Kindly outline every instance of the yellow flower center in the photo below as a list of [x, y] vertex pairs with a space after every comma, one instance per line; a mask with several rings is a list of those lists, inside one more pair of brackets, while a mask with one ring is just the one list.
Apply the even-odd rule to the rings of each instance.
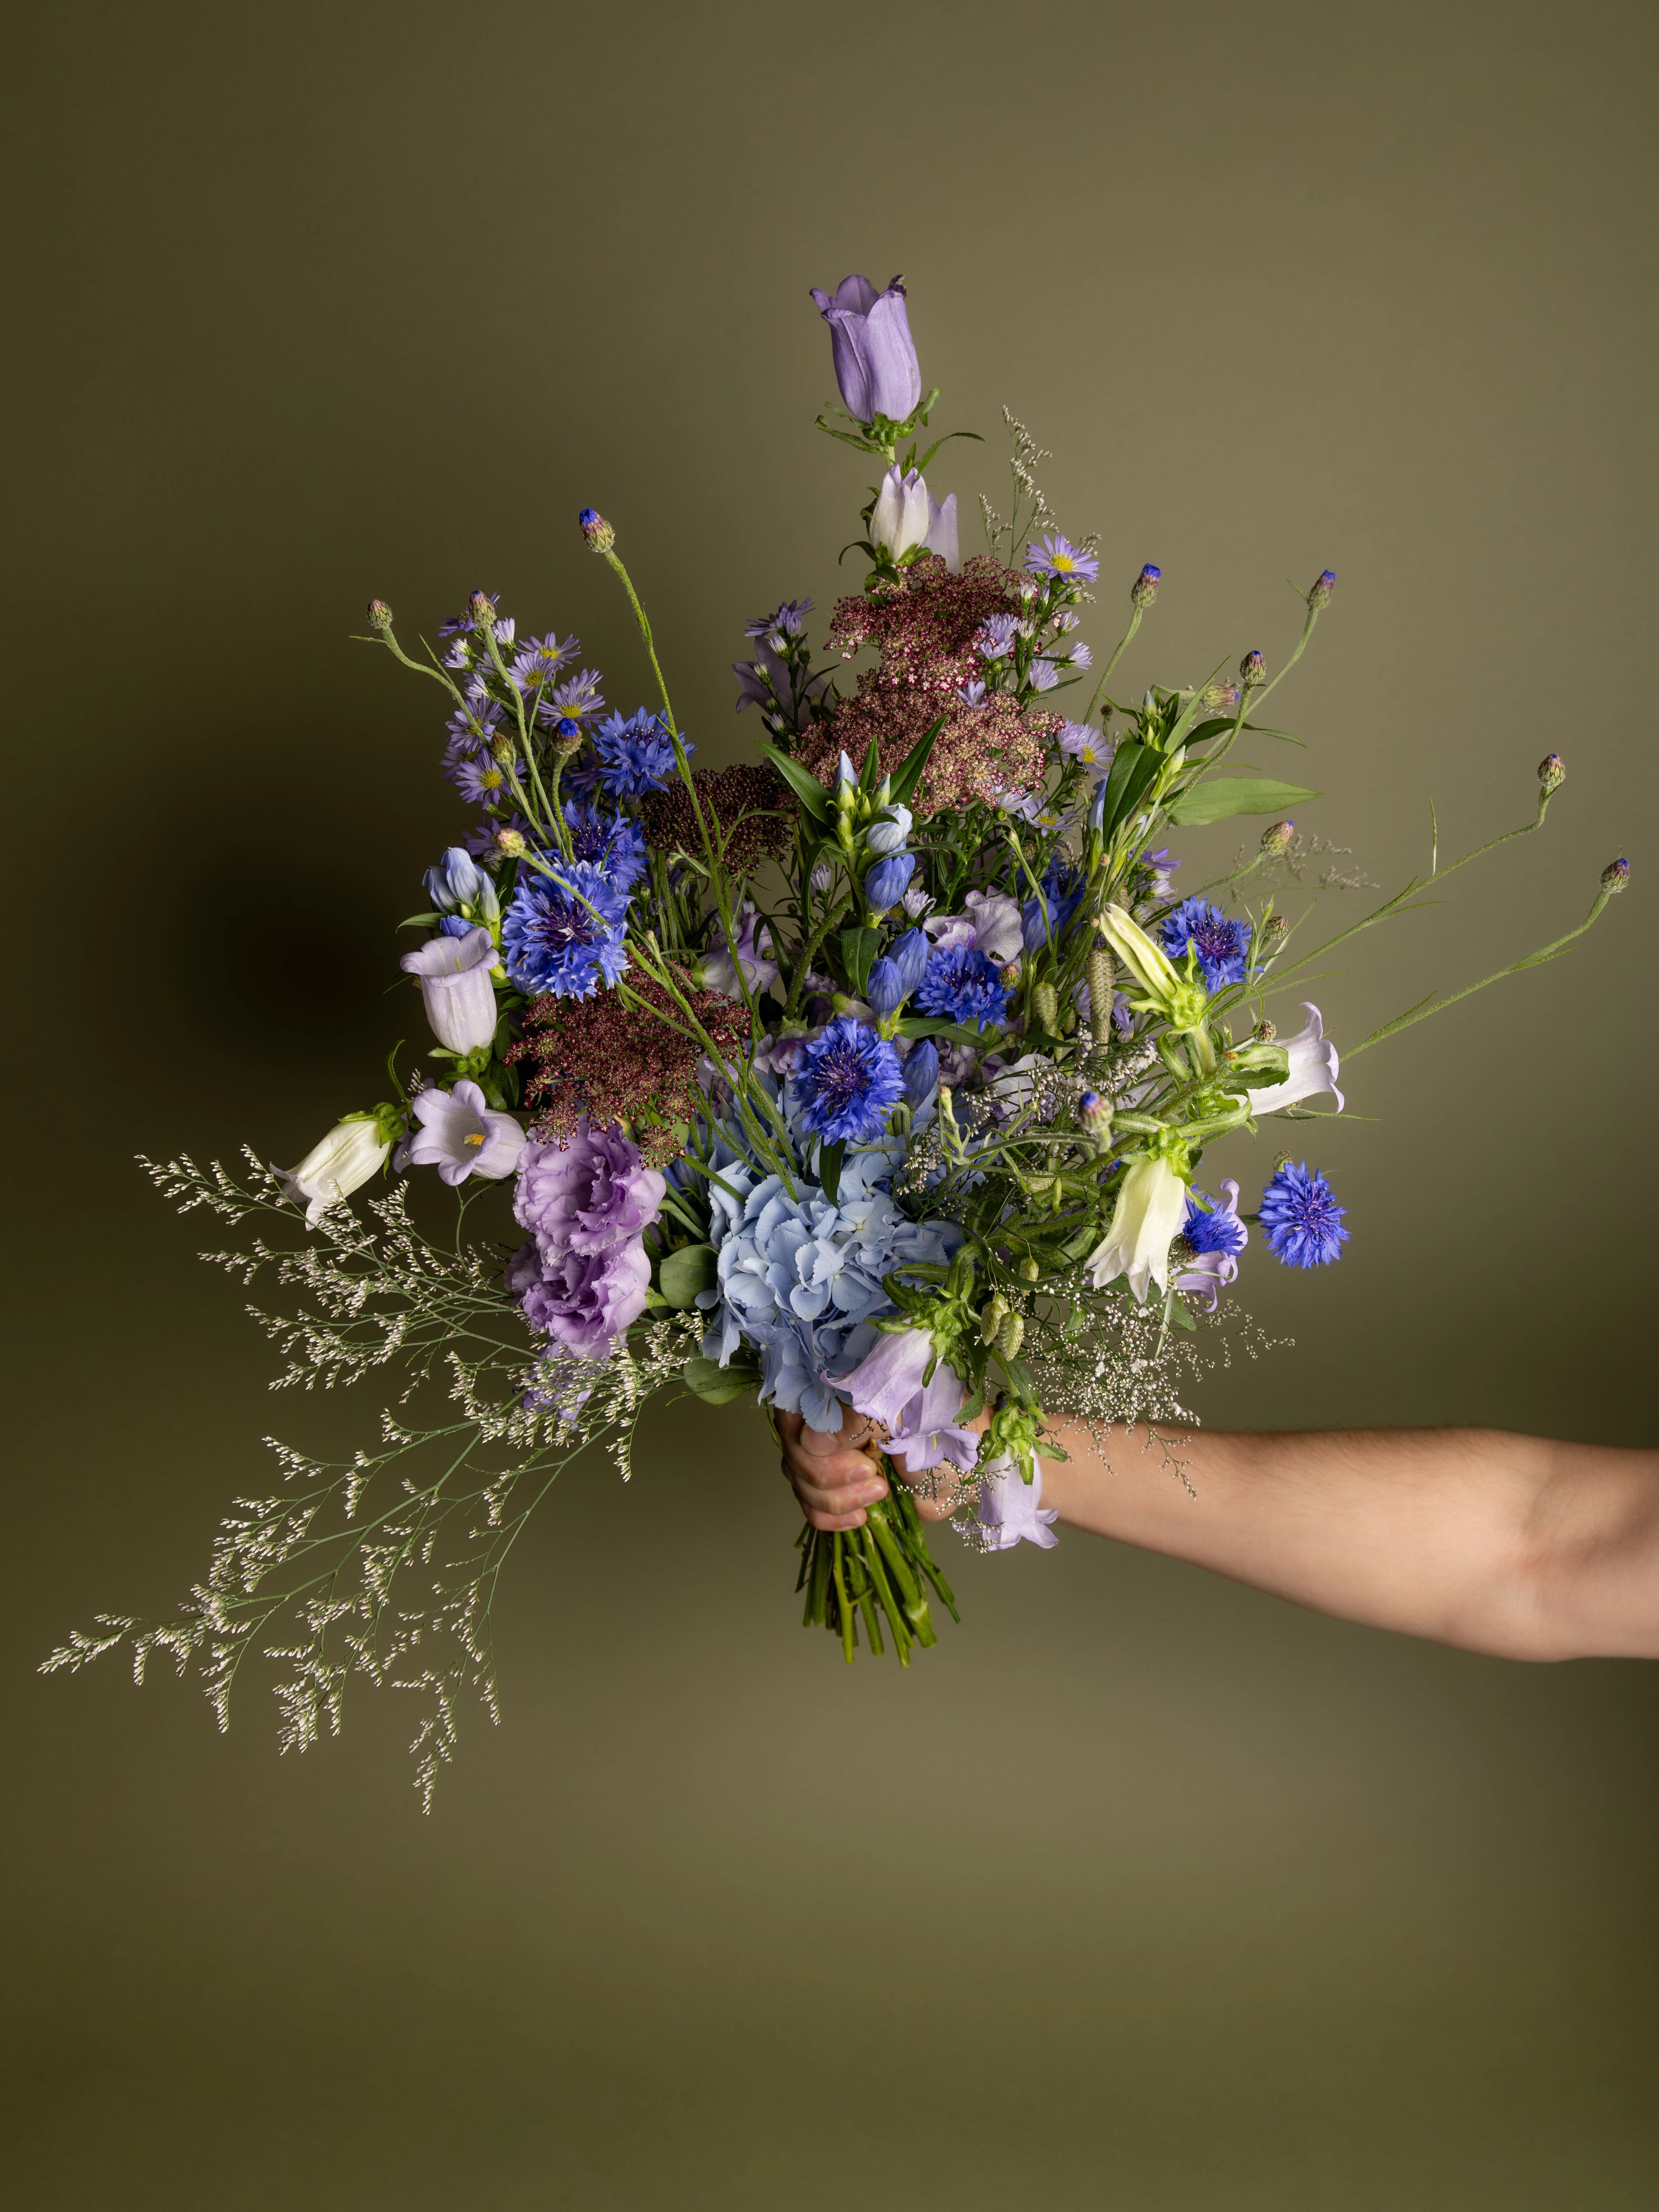
[[1073, 568], [1074, 563], [1071, 556], [1064, 553], [1055, 553], [1052, 557], [1052, 565], [1057, 571], [1068, 572]]
[[486, 1140], [483, 1133], [468, 1133], [463, 1140], [465, 1145], [475, 1147], [482, 1147]]

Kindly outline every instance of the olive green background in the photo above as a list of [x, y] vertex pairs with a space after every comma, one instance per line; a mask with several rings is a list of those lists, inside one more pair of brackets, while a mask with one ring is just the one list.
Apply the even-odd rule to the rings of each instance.
[[[1282, 1349], [1207, 1388], [1205, 1417], [1250, 1426], [1466, 1421], [1651, 1443], [1653, 18], [1637, 4], [822, 6], [58, 5], [9, 34], [6, 622], [11, 716], [9, 1227], [5, 2162], [12, 2202], [35, 2208], [1044, 2208], [1158, 2212], [1649, 2207], [1658, 2191], [1659, 1673], [1633, 1662], [1524, 1668], [1334, 1624], [1172, 1564], [1071, 1535], [1052, 1556], [951, 1559], [966, 1619], [905, 1676], [802, 1635], [790, 1590], [796, 1517], [751, 1410], [650, 1419], [632, 1488], [592, 1464], [562, 1485], [518, 1558], [500, 1620], [503, 1723], [475, 1716], [428, 1823], [407, 1789], [408, 1700], [354, 1686], [343, 1741], [279, 1762], [265, 1687], [250, 1681], [228, 1741], [192, 1687], [32, 1674], [50, 1644], [100, 1608], [164, 1609], [198, 1572], [227, 1499], [270, 1480], [258, 1434], [349, 1443], [374, 1405], [266, 1398], [267, 1348], [131, 1162], [137, 1150], [299, 1156], [339, 1111], [371, 1101], [408, 1009], [382, 994], [421, 872], [463, 819], [434, 772], [441, 720], [420, 684], [348, 636], [377, 592], [413, 636], [485, 584], [530, 628], [576, 629], [625, 708], [645, 696], [638, 647], [573, 517], [589, 501], [616, 520], [704, 757], [740, 756], [728, 669], [746, 617], [804, 589], [828, 612], [866, 471], [811, 427], [833, 383], [808, 284], [903, 270], [937, 425], [996, 431], [1005, 400], [1057, 454], [1044, 473], [1066, 527], [1102, 532], [1101, 648], [1143, 559], [1166, 576], [1124, 681], [1191, 682], [1256, 643], [1277, 663], [1322, 565], [1341, 579], [1312, 656], [1275, 700], [1314, 750], [1261, 761], [1327, 793], [1301, 817], [1389, 890], [1427, 863], [1431, 794], [1447, 853], [1529, 814], [1536, 759], [1557, 746], [1571, 774], [1545, 836], [1498, 855], [1312, 988], [1339, 1042], [1570, 927], [1620, 850], [1634, 878], [1590, 945], [1353, 1064], [1350, 1124], [1317, 1133], [1355, 1233], [1340, 1269], [1292, 1278], [1253, 1249], [1243, 1288]], [[997, 437], [941, 454], [935, 489], [996, 488]], [[1238, 841], [1225, 829], [1186, 844], [1189, 881]], [[1267, 1142], [1227, 1163], [1259, 1188]]]

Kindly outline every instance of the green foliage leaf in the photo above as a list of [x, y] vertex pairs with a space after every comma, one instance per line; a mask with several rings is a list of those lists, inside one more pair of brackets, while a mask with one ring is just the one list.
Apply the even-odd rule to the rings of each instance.
[[943, 724], [942, 716], [927, 732], [893, 777], [890, 788], [891, 804], [908, 805], [919, 783]]
[[1103, 816], [1103, 834], [1109, 838], [1129, 815], [1162, 765], [1162, 755], [1134, 740], [1120, 744], [1108, 775]]
[[774, 745], [761, 739], [758, 749], [772, 763], [800, 801], [803, 807], [814, 821], [822, 823], [829, 818], [830, 796], [806, 769]]
[[1263, 778], [1216, 778], [1187, 790], [1168, 807], [1168, 819], [1178, 826], [1205, 826], [1237, 815], [1274, 814], [1322, 796], [1319, 792]]
[[840, 1176], [845, 1161], [846, 1146], [844, 1141], [821, 1146], [817, 1167], [817, 1177], [825, 1196], [832, 1205], [837, 1202]]
[[839, 935], [844, 969], [856, 994], [862, 999], [880, 942], [880, 933], [873, 927], [854, 927], [843, 929]]
[[761, 1373], [757, 1364], [736, 1358], [724, 1368], [698, 1353], [688, 1359], [682, 1372], [688, 1388], [708, 1404], [720, 1406], [753, 1394], [759, 1387]]
[[694, 1306], [699, 1293], [715, 1286], [717, 1255], [713, 1245], [702, 1243], [679, 1249], [665, 1256], [661, 1267], [659, 1279], [661, 1294], [671, 1307], [684, 1312]]

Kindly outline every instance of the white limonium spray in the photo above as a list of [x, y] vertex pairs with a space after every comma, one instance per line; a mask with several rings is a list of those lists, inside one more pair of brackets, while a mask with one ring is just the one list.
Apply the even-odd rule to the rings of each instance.
[[1182, 1150], [1172, 1142], [1139, 1156], [1130, 1164], [1120, 1188], [1108, 1233], [1085, 1265], [1094, 1288], [1100, 1289], [1119, 1276], [1125, 1276], [1136, 1299], [1144, 1304], [1152, 1283], [1162, 1297], [1168, 1290], [1170, 1246], [1184, 1223], [1188, 1186], [1169, 1154]]

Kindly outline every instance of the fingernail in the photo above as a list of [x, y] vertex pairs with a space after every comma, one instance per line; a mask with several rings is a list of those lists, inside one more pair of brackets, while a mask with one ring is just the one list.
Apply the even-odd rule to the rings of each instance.
[[886, 1495], [885, 1486], [882, 1484], [863, 1486], [855, 1494], [856, 1502], [861, 1505], [876, 1502]]

